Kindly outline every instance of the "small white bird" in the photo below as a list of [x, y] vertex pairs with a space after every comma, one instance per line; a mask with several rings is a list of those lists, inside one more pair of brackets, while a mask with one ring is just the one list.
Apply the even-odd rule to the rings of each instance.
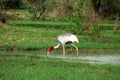
[[78, 39], [75, 35], [68, 33], [66, 33], [64, 34], [59, 35], [57, 41], [58, 39], [58, 43], [57, 46], [52, 46], [48, 48], [48, 51], [47, 56], [49, 56], [49, 54], [53, 49], [57, 49], [60, 45], [61, 43], [63, 47], [63, 58], [65, 55], [65, 49], [64, 45], [66, 44], [70, 44], [75, 47], [77, 54], [78, 57], [78, 47], [72, 43], [76, 42], [79, 43]]

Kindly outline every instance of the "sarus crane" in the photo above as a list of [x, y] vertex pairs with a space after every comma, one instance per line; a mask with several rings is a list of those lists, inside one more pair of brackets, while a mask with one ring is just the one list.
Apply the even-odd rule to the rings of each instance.
[[79, 43], [78, 38], [73, 34], [69, 33], [65, 33], [60, 35], [59, 35], [57, 39], [58, 40], [58, 44], [56, 46], [52, 46], [48, 48], [48, 51], [47, 56], [49, 56], [49, 53], [53, 50], [59, 48], [60, 45], [64, 46], [63, 47], [63, 57], [64, 57], [66, 52], [65, 51], [65, 44], [69, 44], [73, 46], [73, 48], [74, 46], [77, 53], [77, 57], [78, 55], [78, 47], [74, 44], [75, 42]]

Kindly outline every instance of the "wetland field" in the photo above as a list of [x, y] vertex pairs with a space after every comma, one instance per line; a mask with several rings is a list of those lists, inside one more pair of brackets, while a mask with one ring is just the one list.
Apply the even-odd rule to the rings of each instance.
[[[120, 30], [115, 35], [114, 32], [110, 29], [105, 29], [109, 27], [105, 23], [103, 24], [107, 26], [101, 26], [106, 28], [103, 28], [100, 33], [101, 35], [101, 39], [97, 41], [95, 40], [94, 40], [93, 36], [89, 35], [80, 34], [76, 34], [79, 40], [79, 44], [74, 44], [79, 47], [79, 53], [78, 60], [76, 60], [76, 53], [73, 47], [66, 45], [66, 55], [63, 59], [62, 54], [62, 46], [58, 49], [51, 52], [49, 57], [47, 57], [47, 48], [51, 46], [51, 45], [55, 45], [57, 44], [57, 40], [56, 39], [59, 34], [68, 32], [69, 33], [74, 33], [71, 29], [73, 28], [68, 28], [70, 23], [69, 22], [65, 23], [66, 22], [62, 23], [54, 22], [55, 23], [53, 26], [51, 22], [29, 21], [19, 21], [11, 20], [6, 23], [10, 25], [10, 26], [6, 28], [0, 28], [0, 80], [22, 80], [20, 79], [27, 80], [119, 80], [120, 78], [120, 44], [120, 36], [119, 34]], [[20, 24], [20, 23], [24, 23], [25, 24]], [[62, 24], [62, 27], [59, 26]], [[46, 25], [48, 24], [49, 26]], [[113, 25], [108, 25], [111, 26]]]
[[[120, 0], [0, 0], [0, 80], [120, 80], [120, 13]], [[58, 41], [57, 39], [59, 35], [65, 33], [70, 33], [75, 35], [78, 39], [78, 40], [74, 37], [67, 39], [65, 37]], [[60, 45], [58, 49], [57, 43], [62, 41], [61, 40], [65, 41], [66, 45]], [[67, 44], [72, 42], [76, 41], [80, 43], [75, 43], [71, 45]], [[48, 51], [52, 51], [51, 52], [47, 56]], [[65, 46], [65, 51], [63, 50]], [[66, 52], [64, 56], [62, 55]], [[76, 53], [77, 50], [78, 56]], [[71, 35], [66, 35], [69, 36]]]

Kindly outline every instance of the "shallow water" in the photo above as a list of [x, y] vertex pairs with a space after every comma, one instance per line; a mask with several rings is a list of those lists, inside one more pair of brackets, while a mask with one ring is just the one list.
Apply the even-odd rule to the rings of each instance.
[[12, 52], [0, 52], [0, 56], [31, 56], [35, 58], [42, 58], [40, 57], [45, 58], [47, 58], [57, 60], [63, 60], [69, 62], [77, 62], [75, 61], [79, 62], [94, 63], [101, 64], [105, 64], [103, 63], [108, 64], [120, 64], [120, 52], [119, 50], [115, 50], [109, 51], [110, 50], [106, 51], [106, 49], [104, 52], [104, 50], [96, 52], [97, 51], [91, 51], [86, 53], [82, 53], [78, 55], [80, 56], [76, 57], [75, 53], [73, 54], [72, 55], [69, 51], [70, 54], [67, 53], [65, 57], [63, 57], [61, 52], [58, 53], [58, 51], [56, 51], [52, 53], [51, 53], [49, 57], [47, 57], [46, 52], [45, 50], [41, 50], [39, 51], [26, 51]]
[[98, 55], [94, 56], [96, 55], [92, 56], [79, 56], [78, 58], [76, 57], [69, 56], [63, 57], [59, 55], [57, 56], [50, 56], [50, 58], [53, 58], [57, 60], [63, 59], [65, 61], [71, 62], [75, 61], [80, 62], [95, 63], [105, 64], [103, 63], [108, 64], [106, 63], [113, 64], [120, 64], [120, 55], [102, 55], [96, 56]]
[[120, 64], [120, 55], [100, 55], [98, 56], [86, 56], [82, 57], [81, 55], [80, 59], [83, 60], [85, 60], [89, 62], [90, 63], [96, 63], [94, 62], [99, 63], [109, 63]]

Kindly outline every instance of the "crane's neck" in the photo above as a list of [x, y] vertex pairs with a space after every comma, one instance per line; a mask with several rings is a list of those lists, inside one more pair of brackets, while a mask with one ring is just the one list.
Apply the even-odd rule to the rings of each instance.
[[54, 45], [54, 49], [55, 49], [59, 48], [60, 44], [59, 42], [55, 47]]

